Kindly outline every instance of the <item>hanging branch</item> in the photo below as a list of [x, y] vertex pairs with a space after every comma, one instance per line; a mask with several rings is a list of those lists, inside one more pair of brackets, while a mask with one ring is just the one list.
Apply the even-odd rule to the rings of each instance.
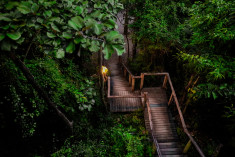
[[15, 54], [16, 53], [11, 52], [7, 52], [7, 53], [9, 57], [22, 72], [28, 81], [38, 93], [49, 106], [50, 107], [55, 111], [60, 118], [64, 121], [66, 125], [70, 128], [71, 132], [73, 131], [73, 122], [69, 121], [69, 119], [57, 108], [55, 103], [51, 101], [49, 97], [45, 91], [44, 91], [40, 85], [38, 85], [32, 74], [31, 75], [30, 71], [24, 64]]

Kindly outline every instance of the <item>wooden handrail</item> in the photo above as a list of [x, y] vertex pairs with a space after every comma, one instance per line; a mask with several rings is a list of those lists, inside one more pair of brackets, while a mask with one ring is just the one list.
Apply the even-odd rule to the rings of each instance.
[[147, 94], [149, 93], [145, 92], [144, 93], [144, 101], [145, 99], [144, 104], [146, 104], [147, 108], [149, 121], [151, 134], [155, 145], [157, 149], [158, 156], [161, 157], [162, 157], [162, 154], [161, 153], [159, 144], [157, 140], [154, 136], [153, 128], [154, 130], [153, 125], [151, 111], [149, 101], [148, 95]]
[[167, 80], [168, 80], [172, 93], [169, 101], [168, 104], [169, 105], [172, 100], [172, 98], [174, 99], [177, 109], [178, 113], [180, 117], [181, 124], [185, 133], [189, 138], [200, 155], [201, 157], [205, 157], [204, 153], [202, 151], [194, 139], [189, 132], [185, 123], [185, 121], [181, 110], [179, 104], [174, 88], [172, 84], [171, 79], [169, 73], [141, 73], [141, 82], [140, 89], [144, 88], [143, 87], [144, 75], [150, 75], [161, 76], [165, 76], [163, 84], [163, 87], [166, 87]]
[[122, 65], [127, 71], [131, 76], [134, 76], [124, 63], [122, 63]]
[[205, 157], [204, 153], [202, 151], [194, 139], [189, 132], [185, 123], [185, 121], [181, 110], [179, 104], [174, 88], [172, 84], [171, 79], [169, 73], [167, 73], [168, 82], [169, 82], [171, 89], [173, 97], [175, 101], [176, 106], [179, 114], [182, 126], [184, 131], [187, 135], [195, 147], [198, 152], [201, 156], [201, 157]]
[[140, 76], [134, 76], [128, 68], [124, 63], [121, 63], [122, 67], [123, 65], [124, 71], [124, 77], [126, 77], [126, 72], [128, 72], [129, 76], [128, 81], [129, 79], [129, 85], [132, 86], [132, 91], [134, 91], [135, 87], [135, 79], [140, 78], [142, 77]]

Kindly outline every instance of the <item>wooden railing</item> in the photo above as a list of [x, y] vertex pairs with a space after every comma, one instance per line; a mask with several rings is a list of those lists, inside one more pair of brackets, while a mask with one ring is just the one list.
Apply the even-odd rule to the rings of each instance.
[[121, 63], [121, 64], [123, 68], [124, 77], [126, 78], [127, 74], [128, 71], [129, 84], [132, 88], [132, 91], [136, 90], [135, 89], [135, 79], [139, 79], [142, 77], [138, 76], [134, 76], [124, 63]]
[[150, 106], [148, 95], [148, 93], [146, 92], [144, 92], [144, 103], [147, 107], [149, 121], [150, 127], [150, 131], [155, 145], [157, 149], [158, 156], [161, 157], [162, 157], [162, 154], [161, 153], [159, 144], [157, 140], [154, 136], [154, 130], [153, 126], [152, 117]]
[[[164, 80], [162, 86], [164, 88], [168, 87], [167, 86], [167, 82], [169, 83], [171, 90], [171, 95], [168, 102], [168, 104], [169, 106], [173, 99], [174, 100], [177, 108], [178, 113], [180, 117], [180, 121], [183, 129], [185, 133], [188, 137], [189, 138], [189, 142], [187, 143], [191, 143], [192, 142], [194, 146], [200, 155], [202, 157], [206, 157], [200, 148], [197, 143], [189, 132], [186, 126], [184, 118], [175, 92], [169, 73], [141, 73], [141, 75], [139, 76], [134, 76], [124, 63], [121, 63], [122, 67], [123, 67], [124, 77], [126, 78], [128, 71], [129, 79], [129, 85], [133, 86], [132, 87], [132, 91], [134, 91], [135, 87], [135, 79], [141, 79], [140, 84], [140, 90], [143, 88], [144, 84], [144, 77], [147, 75], [164, 76]], [[148, 105], [147, 106], [149, 117], [151, 131], [152, 137], [153, 135], [152, 116], [150, 110], [149, 104], [149, 100], [146, 93], [144, 96], [139, 95], [139, 96], [130, 95], [120, 96], [111, 96], [110, 93], [110, 76], [108, 79], [108, 98], [144, 98], [145, 100], [145, 101], [144, 105]], [[156, 139], [153, 137], [154, 142], [157, 149], [158, 155], [161, 156], [159, 145]]]
[[172, 101], [173, 100], [174, 100], [178, 111], [178, 115], [179, 114], [182, 127], [185, 133], [189, 138], [189, 139], [193, 144], [196, 149], [200, 155], [201, 157], [205, 157], [204, 153], [202, 151], [194, 139], [189, 132], [186, 126], [184, 118], [181, 110], [179, 104], [174, 88], [172, 84], [172, 81], [171, 81], [169, 73], [141, 73], [141, 78], [140, 89], [142, 89], [144, 84], [144, 76], [147, 75], [164, 76], [164, 79], [162, 87], [165, 88], [166, 88], [167, 82], [169, 83], [171, 90], [171, 95], [168, 102], [168, 104], [169, 106]]

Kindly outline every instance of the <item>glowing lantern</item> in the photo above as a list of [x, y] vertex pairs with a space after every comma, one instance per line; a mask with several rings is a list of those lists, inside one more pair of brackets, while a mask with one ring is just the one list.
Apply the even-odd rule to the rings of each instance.
[[108, 69], [104, 66], [102, 66], [102, 74], [106, 74], [108, 71]]

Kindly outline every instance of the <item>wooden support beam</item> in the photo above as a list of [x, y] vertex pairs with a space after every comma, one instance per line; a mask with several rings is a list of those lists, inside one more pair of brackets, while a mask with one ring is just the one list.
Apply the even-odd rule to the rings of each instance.
[[144, 81], [144, 75], [145, 74], [141, 73], [141, 78], [140, 87], [140, 91], [143, 87]]
[[132, 78], [132, 93], [134, 91], [135, 87], [135, 78]]
[[163, 83], [163, 86], [162, 87], [166, 89], [167, 79], [168, 81], [167, 75], [165, 75]]
[[131, 86], [132, 79], [130, 73], [129, 76], [129, 86]]
[[144, 92], [144, 101], [143, 108], [145, 108], [147, 101], [147, 96], [148, 92]]
[[173, 93], [172, 93], [168, 102], [168, 105], [170, 105], [172, 101], [173, 95]]
[[110, 97], [110, 87], [111, 89], [110, 77], [108, 77], [108, 97]]
[[191, 146], [191, 140], [189, 140], [185, 147], [183, 151], [183, 154], [186, 154]]

